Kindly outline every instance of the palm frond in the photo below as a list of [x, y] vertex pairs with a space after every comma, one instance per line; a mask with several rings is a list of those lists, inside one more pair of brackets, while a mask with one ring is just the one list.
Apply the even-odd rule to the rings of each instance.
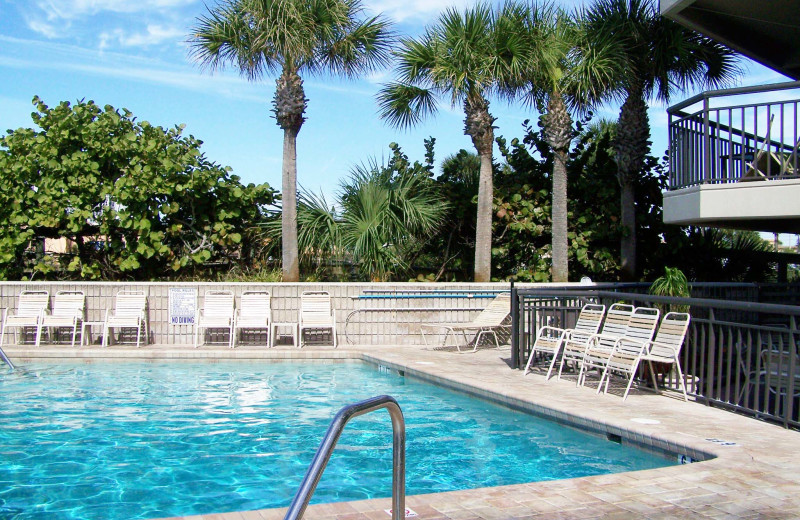
[[260, 76], [266, 68], [272, 66], [273, 56], [264, 49], [259, 47], [253, 21], [242, 0], [230, 0], [221, 4], [215, 9], [209, 9], [208, 14], [197, 18], [197, 23], [189, 37], [190, 57], [202, 67], [212, 70], [222, 69], [228, 63], [235, 65], [242, 74], [252, 80]]
[[405, 128], [415, 125], [436, 111], [437, 107], [436, 98], [431, 90], [408, 84], [400, 83], [390, 83], [382, 88], [378, 95], [379, 113], [380, 117], [386, 120], [392, 127]]

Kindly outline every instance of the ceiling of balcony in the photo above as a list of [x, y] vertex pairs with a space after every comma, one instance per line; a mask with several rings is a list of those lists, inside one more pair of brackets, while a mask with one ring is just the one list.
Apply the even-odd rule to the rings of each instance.
[[800, 79], [800, 3], [796, 0], [765, 0], [757, 2], [750, 0], [661, 0], [660, 5], [662, 14], [729, 46], [747, 56], [793, 79]]

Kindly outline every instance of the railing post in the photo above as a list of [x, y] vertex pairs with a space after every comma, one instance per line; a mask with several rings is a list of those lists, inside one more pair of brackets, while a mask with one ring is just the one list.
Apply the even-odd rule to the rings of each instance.
[[519, 333], [519, 307], [517, 291], [513, 279], [510, 286], [511, 304], [511, 363], [514, 368], [520, 368], [520, 358], [518, 349], [520, 348]]
[[700, 179], [711, 180], [711, 139], [709, 119], [709, 98], [705, 95], [703, 102], [704, 146], [703, 154], [704, 160], [704, 170]]

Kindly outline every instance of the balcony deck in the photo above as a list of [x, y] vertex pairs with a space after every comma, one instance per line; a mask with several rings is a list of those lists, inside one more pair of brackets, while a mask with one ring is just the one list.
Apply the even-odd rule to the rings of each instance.
[[671, 224], [722, 227], [772, 232], [798, 232], [800, 228], [800, 144], [800, 81], [773, 85], [706, 92], [669, 108], [669, 150], [670, 168], [669, 189], [664, 198], [664, 222]]

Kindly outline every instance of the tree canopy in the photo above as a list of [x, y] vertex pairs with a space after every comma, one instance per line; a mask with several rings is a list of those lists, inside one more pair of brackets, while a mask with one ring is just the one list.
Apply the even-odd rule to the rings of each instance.
[[[265, 207], [273, 201], [274, 191], [266, 184], [245, 186], [227, 169], [207, 159], [200, 151], [202, 140], [183, 136], [183, 125], [168, 129], [135, 119], [130, 111], [106, 105], [102, 108], [92, 101], [62, 102], [51, 109], [37, 96], [32, 120], [39, 129], [25, 128], [10, 130], [0, 141], [0, 219], [7, 224], [0, 229], [0, 278], [17, 279], [32, 271], [46, 276], [55, 270], [60, 278], [87, 279], [149, 279], [171, 277], [201, 269], [210, 263], [233, 263], [245, 260], [250, 244], [244, 239], [248, 229], [264, 217]], [[65, 238], [70, 245], [64, 255], [41, 255], [43, 240]]]

